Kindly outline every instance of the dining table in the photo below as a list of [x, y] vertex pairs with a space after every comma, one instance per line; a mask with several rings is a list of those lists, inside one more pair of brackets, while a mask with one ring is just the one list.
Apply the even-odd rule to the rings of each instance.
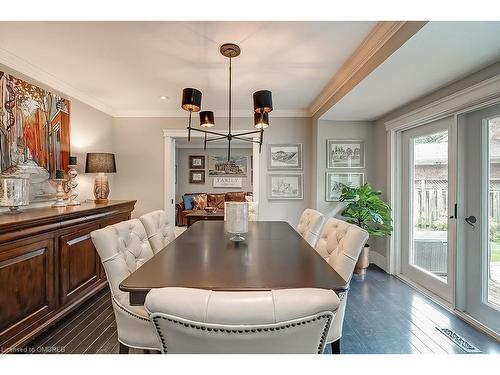
[[195, 288], [219, 291], [261, 291], [279, 289], [304, 288], [315, 288], [330, 289], [340, 293], [348, 288], [348, 281], [344, 280], [295, 230], [291, 225], [283, 221], [256, 221], [248, 223], [248, 232], [242, 235], [246, 240], [239, 242], [233, 242], [229, 239], [232, 235], [225, 230], [225, 221], [198, 221], [171, 242], [120, 283], [119, 289], [129, 293], [130, 304], [137, 306], [143, 305], [148, 292], [153, 288], [176, 287]]

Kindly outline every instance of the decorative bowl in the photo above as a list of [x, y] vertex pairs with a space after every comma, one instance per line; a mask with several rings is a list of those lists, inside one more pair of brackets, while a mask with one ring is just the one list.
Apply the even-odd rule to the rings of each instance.
[[217, 208], [215, 207], [207, 207], [206, 206], [205, 211], [209, 213], [213, 213], [217, 212]]

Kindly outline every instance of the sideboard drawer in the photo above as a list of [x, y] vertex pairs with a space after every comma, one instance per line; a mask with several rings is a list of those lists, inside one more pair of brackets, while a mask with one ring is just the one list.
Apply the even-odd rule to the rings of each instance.
[[0, 343], [7, 343], [17, 335], [24, 335], [24, 331], [31, 330], [30, 326], [35, 325], [56, 309], [56, 303], [54, 259], [54, 238], [46, 238], [35, 242], [19, 241], [14, 244], [0, 246]]
[[100, 259], [90, 237], [90, 233], [95, 230], [99, 229], [99, 224], [95, 223], [60, 237], [60, 246], [61, 266], [60, 275], [61, 295], [60, 293], [61, 304], [65, 304], [78, 298], [94, 288], [98, 284], [102, 282], [100, 267]]

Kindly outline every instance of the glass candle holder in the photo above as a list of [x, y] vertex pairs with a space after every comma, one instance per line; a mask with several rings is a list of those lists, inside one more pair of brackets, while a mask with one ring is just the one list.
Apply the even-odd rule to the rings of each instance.
[[225, 207], [226, 221], [226, 231], [231, 234], [235, 235], [229, 238], [234, 242], [240, 242], [246, 239], [241, 235], [248, 232], [248, 204], [245, 202], [227, 202]]
[[0, 178], [0, 206], [4, 206], [8, 207], [12, 211], [17, 211], [20, 206], [24, 206], [29, 204], [29, 180], [22, 178]]

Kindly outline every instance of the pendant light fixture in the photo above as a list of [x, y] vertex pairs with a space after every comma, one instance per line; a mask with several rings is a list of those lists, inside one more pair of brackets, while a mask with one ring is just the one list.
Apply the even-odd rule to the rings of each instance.
[[[238, 45], [231, 43], [225, 43], [220, 48], [220, 53], [229, 59], [229, 100], [228, 123], [228, 133], [223, 133], [207, 130], [215, 125], [214, 114], [212, 111], [203, 111], [199, 113], [200, 119], [200, 128], [192, 127], [191, 120], [192, 112], [199, 112], [201, 109], [201, 104], [202, 92], [194, 88], [183, 88], [181, 108], [189, 112], [189, 119], [187, 128], [188, 132], [188, 141], [190, 141], [191, 135], [191, 131], [195, 131], [204, 133], [204, 148], [205, 150], [208, 142], [226, 139], [228, 142], [227, 160], [229, 161], [231, 156], [231, 141], [235, 139], [259, 144], [259, 153], [262, 148], [264, 129], [269, 126], [269, 117], [268, 113], [273, 110], [272, 101], [272, 93], [268, 90], [262, 90], [258, 91], [253, 94], [254, 110], [254, 125], [257, 130], [240, 133], [232, 133], [232, 58], [239, 56], [241, 51]], [[252, 135], [259, 133], [259, 140], [253, 139]], [[214, 136], [209, 138], [208, 135]]]

